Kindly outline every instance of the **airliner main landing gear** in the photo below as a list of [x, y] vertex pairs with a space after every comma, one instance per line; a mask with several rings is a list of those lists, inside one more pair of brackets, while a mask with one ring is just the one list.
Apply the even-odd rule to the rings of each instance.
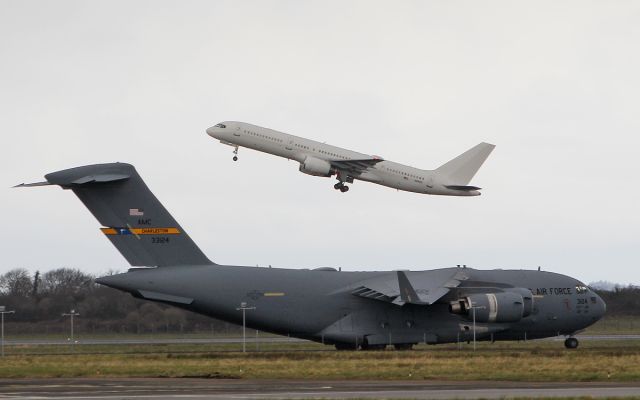
[[578, 347], [579, 343], [578, 339], [574, 337], [570, 337], [565, 340], [564, 344], [567, 349], [575, 349]]
[[238, 153], [238, 146], [235, 146], [235, 148], [233, 152], [233, 154], [234, 152], [233, 161], [237, 161], [238, 159], [237, 155]]
[[339, 171], [336, 174], [336, 178], [337, 178], [339, 182], [334, 185], [334, 189], [339, 190], [344, 193], [348, 191], [349, 187], [344, 184], [347, 183], [353, 183], [354, 179], [346, 174]]

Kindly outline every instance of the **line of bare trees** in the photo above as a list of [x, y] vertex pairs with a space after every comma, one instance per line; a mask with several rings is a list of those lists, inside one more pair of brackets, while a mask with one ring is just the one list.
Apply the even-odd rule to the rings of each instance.
[[169, 306], [137, 299], [125, 293], [96, 284], [93, 275], [71, 268], [60, 268], [41, 273], [37, 271], [33, 274], [25, 268], [17, 268], [0, 275], [0, 304], [17, 312], [5, 321], [8, 330], [15, 334], [44, 334], [63, 333], [68, 330], [67, 322], [61, 315], [73, 309], [81, 315], [77, 320], [78, 333], [189, 333], [195, 332], [234, 333], [238, 330], [237, 326]]
[[[17, 312], [7, 320], [7, 327], [15, 334], [48, 334], [65, 332], [68, 328], [62, 314], [73, 309], [80, 313], [81, 317], [77, 319], [79, 333], [190, 333], [194, 332], [233, 333], [239, 331], [237, 326], [165, 305], [137, 299], [125, 293], [96, 284], [93, 275], [71, 268], [59, 268], [41, 274], [38, 270], [33, 274], [25, 268], [17, 268], [0, 275], [0, 304]], [[617, 287], [611, 291], [597, 291], [607, 303], [607, 316], [640, 316], [640, 287]]]

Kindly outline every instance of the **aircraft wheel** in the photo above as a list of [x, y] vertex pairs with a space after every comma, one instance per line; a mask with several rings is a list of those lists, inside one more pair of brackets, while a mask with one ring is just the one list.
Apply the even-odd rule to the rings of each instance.
[[413, 344], [409, 343], [402, 343], [400, 344], [394, 344], [394, 346], [395, 350], [402, 351], [412, 350], [413, 346]]
[[340, 186], [340, 191], [343, 192], [343, 193], [348, 191], [349, 189], [349, 187], [347, 186], [342, 186], [341, 188]]
[[343, 187], [342, 183], [339, 182], [334, 185], [334, 189], [338, 190], [342, 189], [340, 188]]
[[575, 349], [578, 347], [579, 343], [578, 339], [574, 338], [575, 337], [570, 337], [565, 340], [564, 344], [567, 349]]
[[238, 159], [237, 155], [236, 157], [235, 155], [233, 158], [233, 161], [237, 161]]

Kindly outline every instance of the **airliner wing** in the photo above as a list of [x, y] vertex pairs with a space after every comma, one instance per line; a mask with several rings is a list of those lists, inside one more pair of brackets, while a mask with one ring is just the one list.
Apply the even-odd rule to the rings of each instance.
[[379, 162], [384, 161], [381, 157], [372, 157], [374, 158], [362, 159], [338, 160], [329, 160], [329, 161], [333, 167], [341, 171], [344, 171], [354, 175], [358, 175], [362, 173]]
[[460, 270], [443, 269], [439, 270], [412, 272], [398, 271], [360, 282], [351, 293], [357, 296], [388, 302], [398, 305], [410, 304], [425, 305], [431, 305], [448, 293], [451, 289], [459, 286], [466, 277]]

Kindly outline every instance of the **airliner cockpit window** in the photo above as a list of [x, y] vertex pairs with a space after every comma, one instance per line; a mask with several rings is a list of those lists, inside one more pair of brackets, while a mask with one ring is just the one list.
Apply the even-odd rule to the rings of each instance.
[[227, 128], [225, 127], [227, 126], [221, 123], [217, 124], [213, 127], [223, 128]]

